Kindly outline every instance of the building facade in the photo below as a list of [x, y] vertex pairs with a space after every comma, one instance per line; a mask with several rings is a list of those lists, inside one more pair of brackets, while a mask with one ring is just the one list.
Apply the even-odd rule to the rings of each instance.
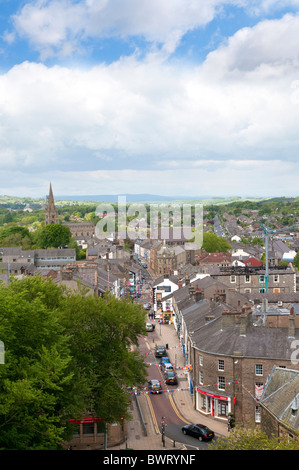
[[[229, 413], [233, 413], [236, 424], [253, 423], [260, 426], [261, 418], [261, 407], [259, 402], [270, 374], [274, 366], [282, 368], [293, 368], [299, 371], [299, 363], [292, 364], [292, 354], [295, 350], [299, 337], [298, 320], [292, 311], [285, 315], [287, 319], [283, 327], [267, 327], [263, 316], [253, 318], [251, 306], [245, 305], [239, 310], [223, 310], [222, 315], [206, 323], [197, 331], [189, 335], [190, 362], [192, 367], [192, 379], [194, 394], [194, 407], [202, 413], [220, 419], [226, 420]], [[267, 316], [272, 312], [264, 312]]]
[[[237, 268], [221, 268], [219, 271], [212, 274], [214, 278], [220, 281], [228, 287], [241, 293], [247, 294], [262, 293], [265, 291], [266, 270], [253, 267], [239, 267]], [[267, 292], [277, 294], [284, 294], [296, 292], [296, 275], [295, 270], [291, 267], [286, 268], [284, 267], [280, 268], [276, 267], [269, 270], [269, 275], [268, 279]]]

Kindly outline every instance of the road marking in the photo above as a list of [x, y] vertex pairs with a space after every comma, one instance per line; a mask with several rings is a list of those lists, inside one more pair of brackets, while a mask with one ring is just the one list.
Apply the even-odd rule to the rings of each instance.
[[183, 417], [182, 416], [178, 410], [176, 404], [174, 402], [173, 398], [170, 392], [169, 397], [170, 403], [179, 419], [186, 423], [187, 424], [192, 424]]
[[160, 434], [160, 432], [156, 417], [154, 412], [150, 397], [147, 394], [146, 396], [148, 403], [148, 404], [150, 411], [150, 415], [151, 413], [152, 420], [155, 430], [156, 433], [159, 434]]

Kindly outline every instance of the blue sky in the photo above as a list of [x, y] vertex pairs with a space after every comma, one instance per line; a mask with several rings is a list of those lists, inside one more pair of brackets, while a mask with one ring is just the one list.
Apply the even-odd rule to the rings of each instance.
[[47, 193], [50, 180], [56, 195], [144, 193], [203, 197], [236, 195], [246, 197], [298, 196], [299, 96], [299, 0], [102, 0], [42, 0], [28, 1], [0, 0], [0, 155], [1, 177], [0, 194], [40, 197]]

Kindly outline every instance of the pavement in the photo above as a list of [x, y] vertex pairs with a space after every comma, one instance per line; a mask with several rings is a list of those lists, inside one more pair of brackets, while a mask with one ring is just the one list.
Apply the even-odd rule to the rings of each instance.
[[[167, 354], [171, 362], [175, 366], [179, 381], [178, 388], [171, 392], [172, 403], [176, 410], [187, 423], [200, 423], [205, 424], [209, 427], [219, 436], [228, 436], [227, 422], [207, 416], [196, 410], [193, 403], [193, 396], [190, 391], [186, 373], [185, 373], [183, 352], [175, 329], [173, 324], [161, 324], [156, 321], [150, 321], [156, 325], [155, 329], [155, 333], [158, 337], [157, 341], [153, 342], [151, 336], [154, 333], [148, 333], [147, 340], [150, 348], [154, 349], [156, 344], [168, 345]], [[148, 402], [149, 396], [146, 393], [138, 395], [138, 401], [140, 406], [146, 429], [146, 436], [142, 426], [135, 398], [132, 399], [130, 412], [132, 415], [132, 420], [127, 422], [127, 440], [119, 445], [107, 450], [135, 449], [136, 450], [157, 450], [184, 449], [184, 445], [166, 438], [164, 445], [160, 433], [152, 418], [151, 409]]]

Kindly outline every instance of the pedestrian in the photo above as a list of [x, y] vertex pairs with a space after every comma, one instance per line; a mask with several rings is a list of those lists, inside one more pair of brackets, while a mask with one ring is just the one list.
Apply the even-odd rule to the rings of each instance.
[[229, 414], [227, 422], [228, 424], [228, 431], [230, 431], [232, 427], [232, 418]]

